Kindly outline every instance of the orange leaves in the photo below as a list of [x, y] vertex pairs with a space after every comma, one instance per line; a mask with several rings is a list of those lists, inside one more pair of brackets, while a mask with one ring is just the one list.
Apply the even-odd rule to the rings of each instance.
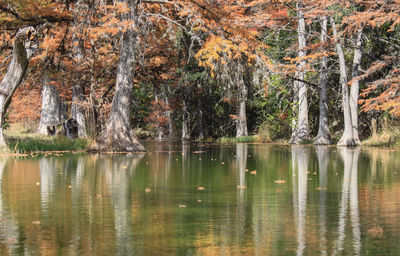
[[244, 41], [241, 41], [242, 38], [238, 37], [228, 40], [216, 35], [211, 35], [207, 40], [200, 51], [195, 55], [199, 62], [199, 65], [210, 69], [213, 76], [216, 71], [216, 67], [219, 65], [227, 65], [231, 61], [242, 61], [245, 55], [249, 61], [255, 60], [255, 56], [249, 44]]
[[33, 58], [32, 59], [33, 62], [36, 62], [40, 60], [44, 60], [46, 57], [51, 56], [55, 56], [57, 51], [57, 50], [65, 37], [68, 30], [66, 26], [59, 26], [47, 34], [39, 46], [41, 50], [39, 54]]
[[161, 56], [157, 56], [155, 57], [150, 59], [150, 65], [156, 67], [158, 67], [167, 63], [168, 63], [169, 60], [165, 57]]

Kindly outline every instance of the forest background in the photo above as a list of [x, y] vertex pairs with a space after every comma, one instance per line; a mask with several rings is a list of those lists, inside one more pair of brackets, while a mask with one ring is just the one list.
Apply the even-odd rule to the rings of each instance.
[[[48, 126], [57, 125], [71, 117], [78, 121], [79, 137], [91, 137], [95, 142], [90, 146], [96, 150], [144, 151], [136, 137], [164, 139], [201, 140], [235, 137], [240, 141], [248, 141], [329, 144], [336, 143], [343, 146], [359, 146], [362, 140], [372, 136], [366, 144], [392, 144], [399, 138], [398, 119], [400, 112], [399, 84], [400, 14], [400, 1], [333, 1], [201, 0], [126, 0], [122, 1], [102, 0], [0, 0], [0, 103], [3, 128], [16, 123], [26, 132], [48, 134]], [[12, 71], [14, 61], [18, 64], [18, 44], [21, 40], [28, 66], [21, 65], [21, 72]]]

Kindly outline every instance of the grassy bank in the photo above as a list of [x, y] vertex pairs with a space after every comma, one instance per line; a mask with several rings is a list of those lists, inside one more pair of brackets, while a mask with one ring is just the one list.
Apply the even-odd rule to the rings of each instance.
[[80, 139], [70, 140], [63, 136], [46, 136], [35, 134], [32, 127], [22, 126], [24, 125], [15, 124], [10, 127], [4, 131], [4, 135], [10, 152], [17, 153], [25, 153], [41, 151], [74, 151], [87, 150], [89, 145], [88, 139]]
[[16, 152], [23, 153], [39, 151], [69, 151], [86, 150], [88, 143], [86, 139], [80, 139], [70, 140], [65, 137], [60, 136], [56, 137], [42, 137], [36, 136], [38, 137], [9, 137], [7, 140], [7, 144], [9, 148], [12, 152]]
[[58, 136], [54, 137], [35, 135], [31, 135], [29, 136], [6, 136], [7, 144], [11, 152], [24, 153], [40, 151], [72, 151], [87, 150], [89, 142], [85, 139], [78, 139], [70, 140], [63, 136]]

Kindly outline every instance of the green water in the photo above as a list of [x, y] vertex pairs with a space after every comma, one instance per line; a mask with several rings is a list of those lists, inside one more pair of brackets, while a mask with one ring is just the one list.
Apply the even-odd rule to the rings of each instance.
[[150, 150], [147, 154], [115, 155], [64, 154], [30, 158], [0, 158], [0, 255], [400, 255], [400, 151], [383, 149], [359, 150], [338, 149], [334, 147], [246, 145], [240, 144], [229, 146], [193, 144], [174, 144], [150, 143], [145, 146]]

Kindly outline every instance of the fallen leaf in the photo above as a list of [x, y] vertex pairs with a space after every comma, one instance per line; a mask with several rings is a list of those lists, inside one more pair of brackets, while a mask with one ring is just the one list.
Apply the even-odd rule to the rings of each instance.
[[286, 181], [284, 180], [277, 180], [273, 182], [276, 182], [274, 183], [281, 184], [286, 183]]
[[179, 207], [182, 208], [186, 208], [186, 205], [184, 204], [179, 204]]
[[256, 172], [258, 171], [254, 170], [250, 172], [250, 174], [255, 175], [258, 173]]
[[205, 189], [205, 188], [201, 186], [200, 185], [197, 189], [200, 191], [206, 190]]
[[145, 188], [145, 192], [147, 193], [151, 192], [151, 189], [149, 188]]

